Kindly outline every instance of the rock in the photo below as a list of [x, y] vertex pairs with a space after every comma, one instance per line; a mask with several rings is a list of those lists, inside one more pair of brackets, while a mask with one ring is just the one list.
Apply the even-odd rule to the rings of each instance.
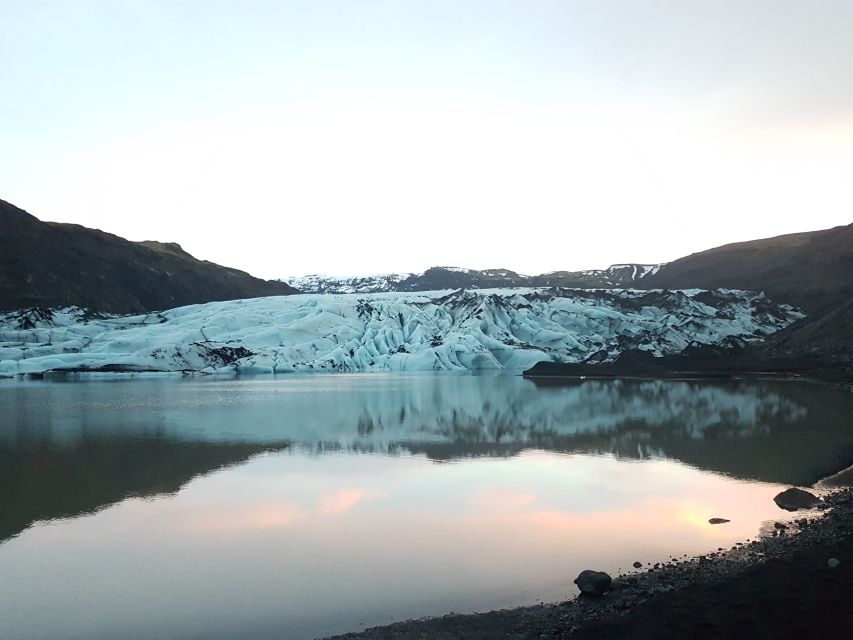
[[709, 523], [713, 525], [722, 524], [730, 522], [730, 521], [731, 520], [723, 518], [716, 517], [709, 519]]
[[632, 566], [635, 568], [640, 568], [643, 566], [641, 562], [637, 561], [635, 561]]
[[820, 504], [820, 500], [812, 493], [796, 488], [790, 488], [774, 496], [774, 501], [779, 508], [789, 511], [796, 511], [802, 509], [810, 509]]
[[834, 557], [832, 557], [828, 559], [827, 564], [829, 568], [836, 568], [841, 564], [839, 559]]
[[599, 596], [603, 595], [610, 589], [612, 582], [611, 576], [604, 572], [589, 570], [583, 570], [574, 581], [580, 590], [582, 594], [593, 595]]
[[636, 590], [636, 585], [629, 582], [625, 579], [620, 579], [616, 578], [611, 584], [609, 591], [610, 594], [612, 594], [628, 590]]
[[821, 486], [834, 488], [843, 487], [848, 487], [853, 486], [853, 466], [852, 466], [834, 475], [824, 479], [820, 483]]

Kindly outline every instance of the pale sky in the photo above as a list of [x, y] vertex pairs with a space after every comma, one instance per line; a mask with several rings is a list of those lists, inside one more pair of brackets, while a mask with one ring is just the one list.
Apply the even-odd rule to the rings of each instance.
[[660, 262], [724, 243], [853, 223], [853, 0], [620, 0], [244, 1], [0, 0], [0, 196], [45, 220], [80, 223], [136, 240], [176, 241], [196, 256], [272, 278], [310, 273], [349, 274], [422, 270], [428, 266], [504, 267], [525, 273], [603, 267], [615, 262]]

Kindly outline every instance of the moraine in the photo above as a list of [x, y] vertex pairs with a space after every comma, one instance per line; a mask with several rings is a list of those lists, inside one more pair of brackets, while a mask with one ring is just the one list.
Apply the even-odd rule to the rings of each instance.
[[207, 303], [138, 316], [107, 316], [72, 307], [52, 310], [34, 309], [0, 314], [0, 376], [38, 375], [50, 372], [135, 371], [274, 374], [298, 371], [419, 371], [523, 369], [543, 360], [560, 362], [611, 361], [627, 349], [643, 349], [657, 355], [678, 353], [692, 344], [727, 346], [758, 341], [805, 316], [791, 306], [773, 304], [761, 294], [732, 290], [596, 290], [528, 288], [358, 295], [299, 295]]

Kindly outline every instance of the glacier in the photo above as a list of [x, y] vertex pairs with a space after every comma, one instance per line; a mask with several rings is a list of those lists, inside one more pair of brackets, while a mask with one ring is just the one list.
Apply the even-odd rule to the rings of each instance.
[[272, 374], [300, 371], [431, 371], [524, 369], [544, 360], [563, 362], [612, 361], [627, 349], [643, 349], [657, 356], [676, 353], [692, 345], [734, 346], [759, 340], [805, 316], [797, 308], [771, 303], [763, 294], [732, 290], [676, 290], [522, 288], [352, 295], [306, 294], [207, 303], [136, 316], [103, 315], [75, 307], [56, 309], [27, 309], [0, 314], [0, 377], [14, 377], [52, 373], [125, 372], [156, 372]]

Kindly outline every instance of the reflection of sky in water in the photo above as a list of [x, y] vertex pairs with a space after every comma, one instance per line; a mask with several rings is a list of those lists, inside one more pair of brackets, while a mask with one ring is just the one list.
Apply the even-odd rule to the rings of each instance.
[[[813, 420], [834, 448], [853, 453], [852, 437], [843, 429], [850, 400], [819, 388], [751, 383], [594, 383], [561, 388], [538, 388], [528, 381], [509, 377], [319, 376], [278, 381], [148, 382], [0, 387], [3, 447], [9, 460], [58, 447], [74, 460], [94, 444], [156, 438], [165, 449], [214, 441], [296, 442], [296, 447], [256, 456], [244, 464], [215, 471], [221, 460], [172, 495], [95, 501], [88, 508], [115, 503], [92, 515], [37, 524], [0, 544], [0, 619], [15, 638], [206, 637], [284, 637], [297, 640], [413, 616], [477, 610], [562, 599], [573, 593], [572, 579], [582, 568], [626, 569], [636, 560], [656, 562], [685, 553], [702, 553], [756, 535], [763, 521], [786, 517], [771, 501], [780, 485], [747, 481], [707, 472], [744, 450], [760, 464], [734, 469], [740, 477], [778, 477], [781, 468], [762, 466], [773, 450], [806, 452], [803, 442], [816, 441]], [[484, 456], [481, 442], [527, 442], [535, 449], [516, 448]], [[692, 465], [636, 453], [643, 446], [662, 454], [673, 450]], [[167, 479], [154, 475], [148, 484], [131, 491], [154, 496]], [[440, 465], [417, 452], [419, 446], [443, 446]], [[713, 527], [706, 520], [717, 515], [732, 523]], [[20, 474], [50, 472], [21, 464]], [[392, 448], [393, 456], [362, 452]], [[613, 451], [596, 456], [571, 451]]]
[[[761, 520], [781, 516], [771, 499], [779, 486], [734, 481], [666, 461], [623, 463], [611, 457], [573, 456], [535, 452], [504, 460], [480, 459], [440, 466], [421, 458], [338, 454], [316, 457], [284, 452], [259, 456], [247, 464], [194, 480], [176, 496], [156, 499], [130, 499], [92, 516], [39, 525], [0, 546], [4, 578], [0, 591], [0, 615], [19, 637], [121, 637], [130, 628], [143, 637], [168, 628], [171, 637], [226, 637], [238, 631], [300, 639], [411, 616], [492, 608], [564, 598], [573, 592], [571, 580], [583, 567], [626, 568], [635, 560], [658, 561], [672, 554], [704, 552], [756, 534]], [[708, 518], [722, 515], [734, 521], [723, 528], [707, 525]]]

